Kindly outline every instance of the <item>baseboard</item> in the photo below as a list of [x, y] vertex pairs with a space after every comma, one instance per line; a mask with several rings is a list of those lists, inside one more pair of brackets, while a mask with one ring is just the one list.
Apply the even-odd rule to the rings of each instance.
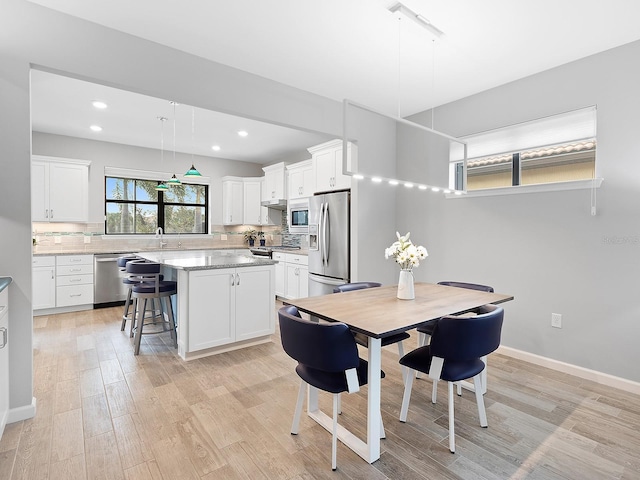
[[32, 401], [30, 405], [10, 409], [7, 420], [7, 423], [13, 423], [35, 417], [36, 413], [36, 398], [32, 396]]
[[593, 381], [599, 384], [619, 389], [633, 394], [640, 395], [640, 383], [582, 367], [570, 364], [552, 359], [516, 349], [510, 347], [500, 346], [497, 352], [517, 359], [565, 373], [570, 374], [583, 379]]

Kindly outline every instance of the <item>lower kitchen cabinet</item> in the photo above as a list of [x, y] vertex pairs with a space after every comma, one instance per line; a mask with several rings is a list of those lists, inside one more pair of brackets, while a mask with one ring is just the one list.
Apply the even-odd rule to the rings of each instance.
[[55, 256], [34, 256], [32, 262], [32, 306], [33, 310], [52, 308], [56, 307], [56, 276]]
[[285, 297], [285, 289], [286, 269], [285, 265], [286, 259], [286, 254], [281, 252], [272, 252], [272, 259], [280, 262], [275, 265], [275, 295], [281, 297]]
[[308, 258], [306, 255], [292, 254], [285, 254], [285, 293], [284, 297], [289, 299], [294, 298], [301, 298], [308, 297]]
[[232, 347], [236, 343], [269, 336], [275, 331], [275, 319], [274, 268], [272, 264], [262, 266], [188, 271], [178, 270], [178, 326], [180, 355], [185, 359], [190, 353], [212, 348], [226, 346]]

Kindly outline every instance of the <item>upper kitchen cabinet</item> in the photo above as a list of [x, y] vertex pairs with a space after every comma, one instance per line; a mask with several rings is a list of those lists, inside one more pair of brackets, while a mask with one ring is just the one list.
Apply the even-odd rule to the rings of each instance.
[[308, 160], [289, 165], [286, 166], [287, 172], [288, 200], [290, 200], [312, 196], [314, 192], [315, 185], [312, 160]]
[[262, 224], [261, 189], [261, 177], [256, 178], [243, 178], [243, 224], [259, 225]]
[[286, 204], [286, 179], [285, 164], [282, 162], [276, 164], [263, 167], [263, 171], [265, 172], [265, 187], [262, 192], [262, 199], [263, 205], [267, 206], [267, 203], [274, 206]]
[[[351, 188], [351, 177], [342, 173], [343, 140], [336, 139], [307, 149], [312, 155], [313, 172], [315, 179], [315, 192], [322, 192], [339, 190]], [[350, 165], [352, 144], [348, 143], [347, 158], [348, 165]]]
[[222, 201], [223, 213], [223, 225], [238, 225], [243, 224], [244, 203], [243, 198], [244, 196], [243, 181], [242, 177], [229, 177], [227, 176], [222, 178], [222, 189], [223, 197]]
[[31, 180], [32, 212], [32, 222], [88, 222], [88, 211], [89, 161], [74, 160], [33, 155], [32, 159]]
[[[280, 226], [282, 223], [282, 210], [277, 209], [273, 208], [268, 208], [264, 206], [261, 206], [261, 225], [268, 225], [270, 226], [275, 225]], [[265, 177], [261, 177], [261, 192], [264, 192], [266, 186], [266, 181]]]

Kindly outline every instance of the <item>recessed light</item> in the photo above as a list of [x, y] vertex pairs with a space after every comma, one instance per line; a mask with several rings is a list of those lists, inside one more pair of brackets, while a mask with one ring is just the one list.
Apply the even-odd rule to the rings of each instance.
[[396, 180], [389, 180], [388, 184], [389, 183], [391, 185], [397, 185], [400, 183]]
[[374, 177], [370, 180], [373, 182], [378, 183], [382, 182], [382, 179], [379, 177]]
[[210, 148], [212, 148], [212, 150], [216, 151], [220, 151], [221, 147], [217, 145], [214, 145]]
[[418, 189], [419, 188], [421, 190], [426, 190], [427, 188], [427, 186], [425, 185], [419, 185]]
[[430, 189], [434, 192], [438, 192], [441, 190], [437, 187], [433, 187]]
[[243, 130], [237, 132], [239, 136], [244, 137], [248, 136], [248, 132], [247, 132]]
[[355, 179], [360, 180], [364, 179], [364, 176], [360, 174], [354, 174], [353, 177]]
[[443, 193], [448, 194], [452, 192], [448, 189], [444, 189], [443, 192]]
[[103, 109], [107, 108], [107, 104], [101, 101], [95, 101], [91, 103], [95, 108], [99, 109]]
[[101, 127], [97, 125], [92, 125], [91, 124], [90, 129], [95, 132], [98, 132], [102, 131], [102, 127]]
[[404, 183], [404, 185], [406, 188], [413, 188], [414, 186], [414, 184], [409, 182]]

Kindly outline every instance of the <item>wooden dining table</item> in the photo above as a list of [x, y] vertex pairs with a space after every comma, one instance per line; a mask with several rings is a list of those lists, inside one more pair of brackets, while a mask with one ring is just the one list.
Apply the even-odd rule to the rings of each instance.
[[[368, 378], [367, 437], [365, 442], [342, 426], [338, 425], [338, 438], [367, 462], [372, 463], [380, 458], [380, 441], [382, 428], [380, 411], [381, 375], [381, 339], [392, 335], [410, 330], [426, 321], [439, 318], [446, 315], [456, 315], [465, 313], [486, 304], [497, 304], [513, 300], [513, 295], [485, 292], [461, 288], [418, 282], [415, 286], [415, 300], [401, 300], [397, 298], [397, 286], [390, 286], [358, 290], [343, 293], [289, 300], [283, 303], [296, 306], [300, 311], [326, 321], [346, 323], [352, 330], [368, 336]], [[310, 386], [308, 400], [308, 415], [329, 431], [332, 431], [332, 419], [318, 408], [318, 390]]]

